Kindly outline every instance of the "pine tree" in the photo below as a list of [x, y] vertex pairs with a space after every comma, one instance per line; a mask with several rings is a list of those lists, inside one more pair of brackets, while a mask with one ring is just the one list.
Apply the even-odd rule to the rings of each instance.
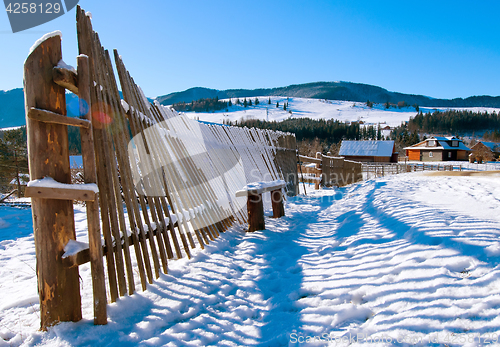
[[237, 98], [236, 104], [239, 105], [241, 104], [240, 100], [241, 99]]
[[279, 102], [276, 103], [276, 108], [279, 108]]
[[246, 96], [243, 103], [244, 107], [247, 107], [248, 106], [248, 102], [246, 98]]
[[255, 98], [255, 105], [259, 105], [260, 103], [259, 99], [257, 98]]
[[231, 107], [232, 105], [232, 101], [233, 100], [229, 99], [228, 106]]
[[269, 106], [271, 103], [271, 98], [269, 97], [268, 102]]
[[286, 111], [287, 107], [287, 103], [283, 103], [283, 110]]
[[252, 107], [252, 102], [250, 98], [248, 103], [250, 107], [251, 105]]

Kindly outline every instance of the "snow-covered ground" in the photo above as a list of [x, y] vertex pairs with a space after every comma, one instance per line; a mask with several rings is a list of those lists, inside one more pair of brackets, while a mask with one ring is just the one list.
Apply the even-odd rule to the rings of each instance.
[[[417, 114], [416, 110], [412, 107], [396, 108], [392, 107], [387, 110], [383, 104], [374, 104], [373, 108], [366, 107], [366, 103], [347, 101], [339, 101], [288, 97], [279, 97], [273, 96], [271, 99], [271, 104], [268, 104], [269, 97], [258, 97], [260, 103], [256, 107], [255, 105], [245, 108], [241, 105], [235, 105], [236, 98], [231, 99], [234, 105], [228, 108], [228, 112], [224, 111], [219, 111], [211, 113], [195, 112], [197, 113], [190, 112], [186, 114], [192, 118], [199, 118], [199, 120], [216, 123], [222, 123], [229, 120], [233, 122], [243, 119], [256, 119], [281, 121], [293, 117], [293, 118], [332, 119], [343, 121], [362, 121], [367, 124], [375, 125], [379, 124], [383, 127], [387, 125], [392, 127], [397, 126], [406, 121]], [[500, 109], [488, 108], [467, 108], [477, 112], [482, 111], [495, 112], [499, 113]], [[422, 112], [432, 112], [437, 109], [444, 110], [443, 108], [421, 107]], [[287, 111], [283, 110], [283, 104], [288, 101], [288, 106]], [[254, 103], [255, 97], [253, 98], [246, 98]], [[276, 108], [276, 103], [279, 103], [280, 107]], [[242, 103], [244, 98], [239, 98]]]
[[[429, 177], [419, 172], [389, 176], [338, 189], [326, 189], [287, 199], [285, 218], [266, 220], [267, 230], [247, 234], [235, 226], [202, 251], [198, 250], [192, 259], [169, 261], [169, 275], [163, 275], [144, 292], [140, 292], [108, 306], [109, 322], [108, 326], [92, 326], [90, 270], [86, 264], [80, 268], [84, 320], [77, 323], [62, 323], [45, 332], [39, 332], [39, 307], [36, 289], [35, 254], [32, 236], [0, 241], [0, 346], [85, 346], [89, 345], [112, 346], [206, 346], [325, 346], [364, 345], [373, 340], [377, 346], [415, 345], [483, 346], [497, 340], [500, 333], [500, 182], [498, 175], [479, 177]], [[1, 232], [13, 232], [18, 227], [7, 211], [0, 212]], [[86, 229], [84, 208], [75, 207], [77, 225], [81, 237]], [[29, 226], [29, 217], [18, 222]]]

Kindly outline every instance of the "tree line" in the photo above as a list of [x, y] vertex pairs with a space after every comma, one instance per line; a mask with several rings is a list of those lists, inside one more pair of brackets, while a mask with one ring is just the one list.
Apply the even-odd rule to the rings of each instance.
[[[209, 112], [223, 110], [227, 111], [229, 107], [233, 106], [233, 102], [231, 98], [227, 101], [221, 101], [217, 96], [214, 98], [202, 98], [198, 100], [194, 101], [190, 103], [183, 102], [175, 103], [172, 105], [175, 110], [179, 112], [187, 112], [191, 111], [196, 112]], [[244, 99], [236, 98], [234, 105], [242, 106], [246, 108], [251, 106], [260, 104], [260, 100], [257, 98], [253, 99], [244, 97]], [[269, 100], [270, 103], [270, 97]]]
[[254, 127], [256, 128], [295, 133], [299, 146], [299, 152], [305, 155], [309, 155], [319, 150], [325, 153], [329, 151], [334, 155], [337, 155], [342, 140], [395, 140], [396, 149], [402, 153], [402, 148], [418, 143], [421, 139], [417, 131], [410, 131], [406, 123], [403, 123], [392, 131], [390, 136], [386, 138], [382, 135], [380, 126], [376, 126], [372, 125], [364, 126], [357, 122], [343, 122], [336, 120], [327, 120], [321, 119], [317, 120], [308, 118], [292, 118], [280, 122], [255, 119], [242, 120], [238, 122], [229, 122], [226, 124], [244, 127]]
[[19, 178], [22, 185], [22, 176], [28, 174], [27, 142], [26, 126], [17, 129], [0, 132], [0, 191], [5, 192], [9, 191], [12, 187], [11, 182], [15, 181]]
[[461, 133], [465, 133], [473, 131], [483, 131], [489, 129], [500, 129], [500, 115], [495, 112], [490, 113], [486, 112], [476, 112], [468, 110], [453, 110], [439, 111], [437, 110], [431, 113], [425, 113], [420, 112], [414, 117], [410, 119], [408, 127], [410, 131], [417, 131], [429, 133], [443, 133], [456, 135]]
[[280, 122], [274, 121], [268, 121], [256, 119], [248, 119], [237, 122], [228, 122], [229, 125], [234, 125], [244, 127], [253, 127], [261, 129], [267, 129], [275, 131], [279, 131], [295, 133], [297, 140], [312, 140], [317, 138], [321, 141], [333, 142], [337, 142], [343, 139], [352, 140], [383, 140], [380, 127], [376, 127], [372, 125], [364, 126], [357, 122], [343, 122], [331, 119], [331, 120], [304, 118], [292, 118]]
[[228, 102], [220, 101], [218, 97], [213, 98], [206, 98], [197, 100], [190, 103], [182, 102], [176, 103], [172, 105], [175, 110], [179, 112], [186, 112], [190, 111], [199, 112], [205, 112], [222, 110], [226, 109], [230, 106]]

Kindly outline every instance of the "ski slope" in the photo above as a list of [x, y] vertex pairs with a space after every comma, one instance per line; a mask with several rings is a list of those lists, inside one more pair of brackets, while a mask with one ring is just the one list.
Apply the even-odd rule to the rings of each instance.
[[[500, 176], [432, 177], [419, 172], [368, 180], [345, 188], [325, 189], [287, 199], [285, 218], [266, 220], [267, 230], [248, 233], [235, 226], [203, 250], [195, 250], [193, 258], [169, 261], [169, 275], [163, 275], [145, 291], [121, 299], [109, 306], [109, 323], [105, 326], [93, 327], [90, 271], [87, 264], [80, 268], [84, 320], [77, 323], [62, 323], [45, 332], [39, 332], [39, 305], [36, 289], [35, 254], [32, 236], [0, 241], [0, 346], [164, 346], [363, 346], [376, 340], [376, 346], [427, 346], [431, 345], [470, 346], [500, 345], [492, 340], [500, 334]], [[84, 207], [75, 207], [78, 239], [84, 239], [86, 229]], [[5, 231], [16, 229], [3, 212], [1, 227]]]

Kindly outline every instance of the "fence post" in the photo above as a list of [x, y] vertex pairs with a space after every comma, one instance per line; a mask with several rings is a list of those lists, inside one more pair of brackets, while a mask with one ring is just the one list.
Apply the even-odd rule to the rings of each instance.
[[[78, 267], [66, 268], [62, 262], [64, 248], [70, 239], [76, 240], [74, 220], [73, 201], [69, 200], [41, 199], [43, 198], [32, 198], [32, 208], [37, 270], [38, 289], [40, 304], [41, 329], [45, 330], [49, 327], [62, 321], [79, 321], [82, 317]], [[26, 116], [32, 107], [53, 112], [66, 116], [65, 88], [54, 83], [52, 76], [53, 69], [62, 58], [60, 35], [56, 35], [46, 39], [30, 53], [24, 64], [24, 88]], [[27, 128], [30, 180], [34, 180], [49, 177], [61, 183], [71, 183], [67, 125], [45, 123], [27, 117]]]
[[[319, 170], [321, 169], [322, 165], [322, 154], [321, 152], [317, 152], [316, 154], [316, 158], [321, 160], [321, 163], [317, 163], [316, 166], [317, 171], [316, 173], [316, 177], [320, 179], [321, 179], [321, 173]], [[316, 180], [315, 183], [315, 190], [318, 190], [320, 186], [320, 181]]]
[[247, 201], [248, 219], [249, 227], [248, 231], [253, 232], [259, 230], [265, 230], [265, 225], [263, 205], [262, 194], [253, 194], [249, 193]]

